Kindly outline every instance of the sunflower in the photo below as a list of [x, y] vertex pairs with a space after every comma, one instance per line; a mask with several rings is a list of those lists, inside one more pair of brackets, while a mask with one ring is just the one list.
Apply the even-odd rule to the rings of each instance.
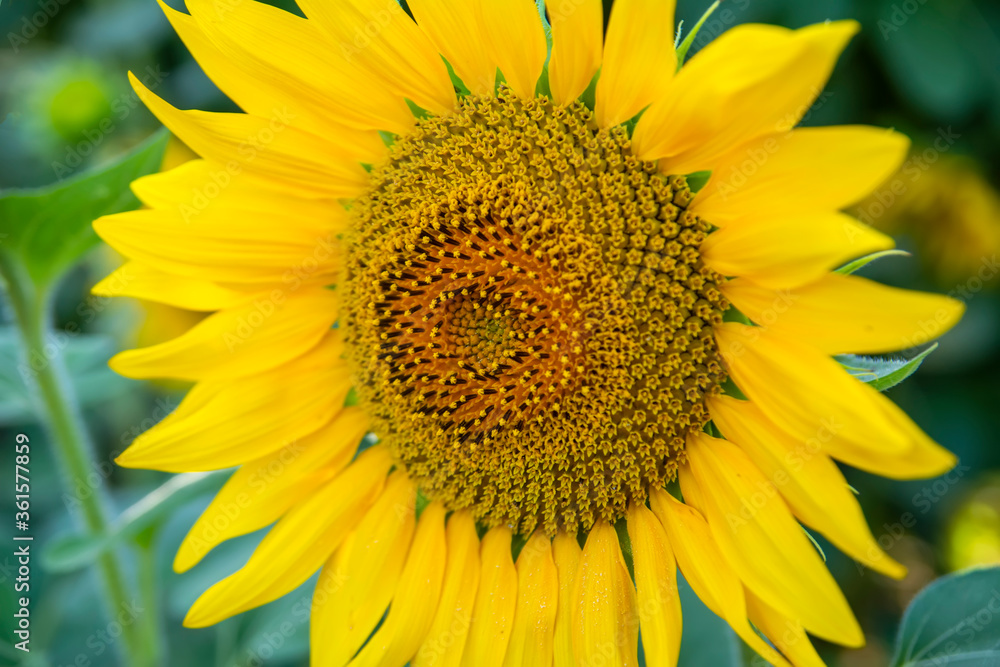
[[122, 465], [178, 472], [239, 467], [181, 545], [174, 568], [185, 572], [221, 541], [274, 524], [244, 567], [203, 593], [185, 624], [202, 627], [283, 596], [321, 570], [310, 610], [314, 665], [636, 665], [639, 630], [649, 665], [676, 664], [682, 630], [675, 572], [759, 654], [776, 665], [821, 663], [806, 633], [848, 646], [863, 644], [862, 630], [802, 524], [822, 534], [852, 558], [892, 577], [904, 570], [880, 549], [834, 459], [900, 480], [943, 473], [955, 462], [888, 399], [848, 374], [831, 355], [899, 350], [943, 332], [959, 319], [962, 305], [945, 297], [907, 292], [832, 271], [847, 260], [892, 246], [891, 239], [838, 212], [867, 195], [902, 163], [909, 142], [894, 131], [865, 127], [795, 128], [824, 85], [857, 23], [831, 22], [794, 31], [759, 24], [734, 27], [679, 68], [671, 1], [617, 0], [605, 30], [600, 0], [554, 3], [543, 16], [531, 0], [409, 0], [407, 13], [393, 0], [302, 0], [305, 19], [255, 1], [188, 0], [189, 14], [163, 9], [206, 73], [247, 113], [179, 111], [132, 79], [145, 105], [203, 158], [132, 185], [148, 209], [104, 218], [94, 224], [103, 239], [131, 259], [134, 296], [215, 312], [184, 335], [161, 345], [121, 353], [111, 365], [129, 378], [171, 377], [197, 382], [176, 411], [138, 439], [118, 460]]

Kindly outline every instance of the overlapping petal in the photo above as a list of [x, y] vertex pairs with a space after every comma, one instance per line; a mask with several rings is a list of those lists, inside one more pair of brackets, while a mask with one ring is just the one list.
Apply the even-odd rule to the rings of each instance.
[[841, 51], [859, 27], [853, 20], [820, 24], [795, 31], [775, 26], [752, 24], [738, 25], [710, 43], [682, 68], [665, 91], [641, 118], [635, 129], [634, 138], [636, 154], [646, 160], [661, 160], [661, 167], [665, 172], [685, 174], [717, 168], [717, 162], [735, 148], [762, 136], [787, 132], [796, 125], [820, 94]]
[[119, 353], [109, 362], [112, 369], [124, 376], [135, 378], [172, 378], [190, 380], [229, 380], [256, 374], [272, 369], [304, 354], [317, 345], [329, 332], [339, 313], [339, 295], [333, 290], [321, 287], [304, 290], [293, 298], [283, 298], [277, 303], [259, 297], [241, 305], [220, 311], [207, 317], [181, 336], [154, 346]]
[[332, 584], [322, 597], [314, 597], [312, 608], [313, 664], [320, 666], [342, 666], [348, 663], [369, 637], [392, 601], [412, 543], [416, 523], [415, 510], [416, 486], [403, 472], [393, 472], [382, 494], [324, 568], [320, 587], [329, 580]]
[[603, 661], [624, 667], [635, 667], [639, 664], [637, 655], [639, 622], [636, 591], [623, 558], [615, 529], [604, 520], [599, 520], [590, 530], [579, 564], [574, 583], [572, 622], [572, 635], [574, 655], [579, 664], [593, 664]]
[[547, 45], [537, 7], [533, 0], [479, 0], [480, 18], [490, 56], [498, 69], [503, 73], [507, 83], [517, 96], [526, 99], [534, 98], [535, 89], [547, 57]]
[[492, 529], [483, 537], [480, 550], [481, 569], [471, 622], [461, 664], [465, 667], [501, 667], [510, 641], [517, 601], [518, 577], [511, 553], [511, 532], [506, 526], [500, 526]]
[[496, 75], [496, 64], [490, 54], [486, 42], [486, 31], [480, 19], [477, 2], [455, 2], [451, 0], [410, 0], [408, 5], [421, 29], [429, 38], [470, 92], [476, 95], [491, 95], [494, 91]]
[[600, 0], [577, 0], [569, 3], [552, 3], [547, 7], [552, 35], [552, 46], [549, 64], [549, 84], [553, 99], [558, 104], [568, 104], [576, 99], [585, 91], [601, 67], [603, 54], [603, 8]]
[[154, 427], [141, 435], [116, 460], [118, 464], [127, 467], [142, 467], [173, 472], [223, 469], [271, 453], [317, 430], [342, 410], [351, 382], [347, 371], [341, 360], [342, 343], [333, 335], [303, 357], [264, 373], [237, 381], [208, 381], [199, 383], [188, 394], [175, 411]]
[[213, 548], [224, 541], [265, 527], [308, 498], [320, 487], [342, 471], [353, 457], [361, 440], [369, 426], [369, 418], [359, 408], [347, 408], [326, 425], [309, 435], [286, 445], [276, 451], [246, 462], [234, 473], [193, 525], [179, 548], [174, 560], [174, 571], [184, 572], [194, 566]]
[[714, 422], [726, 438], [740, 446], [785, 500], [798, 518], [824, 535], [853, 558], [890, 576], [902, 577], [906, 569], [886, 555], [869, 530], [860, 506], [839, 469], [823, 450], [823, 445], [818, 438], [807, 441], [799, 441], [773, 426], [752, 402], [721, 396], [710, 400], [708, 404]]
[[754, 219], [839, 210], [859, 201], [895, 172], [907, 154], [910, 141], [903, 135], [887, 129], [857, 126], [839, 126], [819, 128], [800, 128], [779, 136], [769, 135], [736, 148], [714, 164], [709, 182], [697, 195], [690, 209], [719, 227], [741, 218]]
[[843, 368], [828, 356], [798, 341], [735, 323], [728, 323], [717, 329], [716, 337], [730, 373], [741, 389], [773, 424], [803, 442], [819, 439], [828, 454], [851, 465], [885, 476], [900, 479], [935, 476], [948, 470], [955, 465], [955, 457], [928, 438], [905, 413], [877, 391], [847, 374]]
[[731, 280], [721, 286], [722, 293], [750, 320], [782, 336], [804, 341], [829, 355], [855, 352], [880, 353], [900, 350], [923, 344], [943, 334], [957, 323], [964, 311], [964, 303], [949, 297], [884, 286], [861, 277], [828, 273], [820, 279], [793, 289], [779, 291], [758, 285], [747, 279]]
[[551, 667], [553, 663], [554, 647], [554, 633], [559, 593], [559, 583], [556, 565], [553, 558], [551, 541], [540, 529], [531, 536], [521, 550], [516, 565], [518, 576], [518, 595], [511, 635], [504, 663], [504, 667]]
[[743, 223], [736, 221], [708, 235], [701, 247], [702, 256], [707, 265], [722, 275], [744, 277], [762, 286], [775, 289], [788, 289], [820, 279], [833, 269], [855, 258], [894, 247], [895, 243], [891, 238], [866, 226], [841, 213], [824, 212], [809, 214], [795, 214], [763, 218]]
[[739, 448], [727, 441], [696, 433], [687, 439], [690, 468], [701, 490], [707, 520], [714, 538], [727, 560], [749, 588], [788, 617], [798, 621], [813, 634], [850, 647], [864, 644], [863, 635], [843, 595], [817, 552], [793, 517], [780, 494]]
[[216, 623], [240, 612], [265, 604], [293, 590], [317, 571], [364, 515], [384, 486], [385, 477], [392, 463], [390, 453], [383, 447], [377, 446], [366, 451], [344, 472], [287, 514], [272, 528], [243, 568], [213, 586], [195, 602], [185, 619], [186, 627], [202, 627]]
[[760, 638], [747, 621], [746, 599], [741, 581], [716, 544], [708, 524], [701, 513], [687, 504], [678, 501], [663, 489], [651, 489], [650, 494], [650, 505], [666, 531], [678, 565], [686, 580], [705, 605], [716, 614], [727, 621], [740, 638], [775, 667], [789, 667], [788, 662], [769, 645]]
[[130, 261], [96, 284], [91, 290], [94, 295], [109, 297], [128, 296], [193, 311], [212, 311], [235, 307], [252, 298], [253, 294], [230, 288], [211, 281], [168, 273], [139, 262]]
[[445, 574], [439, 605], [426, 639], [414, 658], [414, 667], [457, 667], [461, 664], [470, 627], [481, 574], [480, 545], [473, 517], [466, 509], [452, 514], [448, 521], [446, 531], [447, 549]]
[[613, 5], [606, 34], [601, 75], [597, 83], [595, 112], [598, 123], [603, 127], [610, 127], [629, 120], [665, 93], [676, 69], [676, 53], [674, 47], [674, 20], [675, 0], [618, 0]]
[[361, 90], [367, 90], [376, 86], [384, 86], [431, 112], [442, 114], [450, 112], [455, 106], [455, 94], [445, 65], [433, 44], [398, 3], [378, 0], [343, 0], [339, 2], [324, 0], [301, 0], [300, 6], [308, 18], [316, 23], [329, 39], [328, 48], [339, 52], [348, 62], [368, 73], [369, 80], [360, 82]]

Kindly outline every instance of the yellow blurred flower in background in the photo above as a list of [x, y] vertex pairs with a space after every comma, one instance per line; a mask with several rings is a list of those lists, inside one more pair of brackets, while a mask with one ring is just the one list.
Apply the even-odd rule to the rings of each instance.
[[915, 243], [920, 257], [936, 280], [945, 285], [977, 273], [986, 261], [991, 259], [1000, 248], [1000, 195], [984, 177], [978, 164], [969, 157], [934, 154], [933, 163], [926, 158], [927, 152], [915, 151], [899, 172], [860, 207], [860, 219], [893, 236], [910, 236]]
[[994, 474], [985, 480], [979, 488], [956, 510], [951, 519], [948, 534], [946, 561], [949, 570], [955, 571], [974, 566], [995, 565], [1000, 563], [1000, 475]]

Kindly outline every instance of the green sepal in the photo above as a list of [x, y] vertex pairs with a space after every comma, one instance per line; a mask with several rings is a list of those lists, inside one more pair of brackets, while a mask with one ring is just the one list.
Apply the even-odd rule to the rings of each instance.
[[908, 359], [900, 359], [884, 357], [867, 357], [855, 355], [839, 355], [835, 358], [851, 375], [868, 384], [880, 392], [885, 391], [897, 385], [914, 373], [928, 356], [939, 346], [936, 342], [926, 348], [915, 357]]
[[471, 94], [471, 92], [454, 70], [450, 62], [443, 56], [441, 57], [445, 64], [453, 86], [457, 94], [461, 96], [467, 96]]
[[721, 0], [716, 0], [701, 17], [692, 30], [684, 39], [676, 50], [677, 58], [677, 69], [679, 71], [695, 38], [706, 21], [719, 6]]
[[404, 98], [404, 100], [412, 114], [415, 117], [419, 120], [422, 120], [434, 116], [431, 112], [421, 107], [408, 98]]
[[713, 172], [710, 170], [703, 170], [686, 175], [685, 179], [692, 194], [696, 194], [707, 184], [711, 177]]
[[614, 527], [617, 534], [622, 555], [634, 586], [635, 579], [634, 568], [634, 562], [630, 537], [627, 530], [626, 518], [622, 518], [615, 522]]
[[911, 257], [910, 253], [897, 249], [890, 249], [873, 253], [853, 261], [837, 269], [836, 272], [845, 275], [851, 274], [870, 263], [879, 259], [890, 256], [896, 256]]

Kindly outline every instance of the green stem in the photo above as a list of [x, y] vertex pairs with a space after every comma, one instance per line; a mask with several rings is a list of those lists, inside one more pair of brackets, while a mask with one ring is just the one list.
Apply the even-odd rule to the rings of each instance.
[[[60, 350], [46, 350], [47, 345], [54, 346], [56, 339], [50, 325], [51, 289], [37, 287], [18, 263], [0, 255], [0, 270], [7, 282], [8, 293], [23, 339], [27, 372], [22, 373], [25, 383], [32, 384], [52, 435], [52, 440], [67, 481], [84, 480], [93, 469], [92, 451], [84, 422], [78, 409]], [[97, 564], [102, 581], [109, 614], [112, 619], [134, 607], [134, 598], [129, 595], [124, 576], [125, 568], [119, 556], [112, 550], [102, 554]], [[134, 618], [132, 623], [123, 623], [121, 654], [123, 662], [131, 667], [156, 667], [156, 655], [147, 656], [143, 646], [156, 646], [155, 640], [142, 636], [148, 624]], [[107, 505], [103, 491], [99, 488], [78, 498], [84, 525], [90, 534], [101, 535], [106, 533], [109, 525]], [[144, 608], [143, 614], [154, 614], [153, 608]]]
[[139, 648], [143, 665], [159, 665], [163, 649], [158, 621], [158, 615], [153, 611], [159, 608], [159, 599], [156, 575], [156, 569], [155, 550], [150, 536], [149, 543], [138, 544], [139, 578], [139, 589], [144, 608], [147, 612], [139, 620], [141, 627], [139, 635], [144, 639]]

